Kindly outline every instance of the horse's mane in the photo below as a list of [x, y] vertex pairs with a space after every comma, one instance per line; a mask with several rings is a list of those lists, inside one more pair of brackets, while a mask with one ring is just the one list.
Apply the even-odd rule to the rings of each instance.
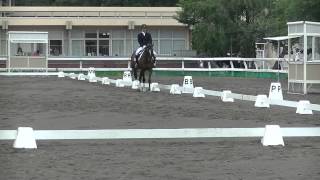
[[153, 46], [154, 45], [148, 44], [144, 50], [142, 55], [141, 56], [141, 63], [144, 63], [153, 64], [152, 60]]

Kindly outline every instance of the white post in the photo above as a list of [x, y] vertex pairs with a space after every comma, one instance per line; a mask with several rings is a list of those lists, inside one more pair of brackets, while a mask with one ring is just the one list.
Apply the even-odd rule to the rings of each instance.
[[315, 58], [315, 37], [312, 37], [312, 62]]
[[291, 55], [291, 40], [289, 37], [288, 42], [288, 63], [287, 61], [288, 65], [288, 72], [287, 70], [288, 74], [288, 83], [287, 81], [288, 87], [287, 85], [288, 89], [287, 92], [291, 91], [290, 90], [290, 84], [289, 80], [290, 74], [290, 69], [289, 71], [290, 67]]
[[231, 70], [232, 69], [234, 69], [234, 66], [233, 61], [230, 61]]
[[306, 79], [307, 74], [306, 70], [307, 70], [306, 66], [307, 58], [307, 39], [306, 28], [307, 26], [305, 22], [304, 23], [304, 37], [303, 35], [304, 39], [304, 51], [303, 49], [304, 53], [303, 68], [303, 77], [304, 75], [303, 82], [303, 94], [307, 94], [307, 82], [306, 84], [307, 78]]
[[184, 68], [184, 59], [182, 59], [182, 71]]
[[7, 62], [8, 68], [7, 66], [8, 72], [10, 72], [10, 68], [11, 64], [10, 65], [11, 58], [11, 54], [10, 49], [11, 51], [10, 42], [10, 38], [11, 40], [10, 33], [8, 33], [8, 44], [7, 49], [8, 47], [7, 52], [8, 54], [7, 55], [8, 59], [7, 57]]
[[30, 56], [27, 56], [27, 67], [30, 68]]
[[248, 65], [247, 65], [246, 61], [243, 61], [245, 69], [248, 69]]
[[280, 63], [279, 59], [280, 61], [280, 42], [278, 39], [278, 50], [277, 48], [278, 53], [277, 51], [278, 55], [277, 54], [278, 58], [277, 56], [278, 59], [277, 64], [278, 72], [278, 78], [277, 76], [278, 80], [278, 83], [280, 81], [280, 77], [279, 76], [280, 76], [279, 71]]
[[[49, 43], [47, 38], [47, 43], [46, 43], [46, 53], [45, 54], [47, 54], [45, 55], [46, 57], [45, 57], [45, 61], [46, 61], [46, 72], [48, 72]], [[48, 37], [47, 37], [48, 38]]]

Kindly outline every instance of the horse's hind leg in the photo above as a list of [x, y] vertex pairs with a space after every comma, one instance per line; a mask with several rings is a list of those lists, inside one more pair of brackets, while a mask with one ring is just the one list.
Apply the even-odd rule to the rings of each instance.
[[140, 87], [140, 91], [143, 91], [144, 89], [144, 80], [145, 82], [144, 77], [144, 70], [140, 70], [139, 77]]
[[143, 81], [143, 90], [146, 91], [145, 83], [146, 79], [145, 76], [145, 72], [144, 70], [142, 75]]

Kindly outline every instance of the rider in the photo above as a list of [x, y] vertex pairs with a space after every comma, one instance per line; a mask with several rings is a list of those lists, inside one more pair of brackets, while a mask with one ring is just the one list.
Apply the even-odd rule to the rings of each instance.
[[[146, 46], [148, 44], [152, 44], [152, 38], [150, 33], [148, 31], [147, 33], [147, 28], [146, 24], [142, 24], [141, 28], [141, 32], [137, 36], [140, 47], [137, 49], [135, 53], [136, 57], [136, 62], [138, 62], [138, 59], [140, 55]], [[152, 53], [154, 65], [155, 67], [156, 59], [155, 54], [157, 54], [153, 51]]]

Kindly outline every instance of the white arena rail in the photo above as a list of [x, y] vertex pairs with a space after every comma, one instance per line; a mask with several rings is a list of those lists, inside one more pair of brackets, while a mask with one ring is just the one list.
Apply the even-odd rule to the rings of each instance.
[[[266, 99], [266, 100], [270, 105], [275, 105], [287, 107], [298, 108], [298, 106], [299, 102], [295, 101], [283, 100]], [[230, 93], [226, 94], [226, 98], [231, 98], [239, 100], [248, 101], [253, 101], [253, 102], [257, 100], [257, 97], [258, 96], [233, 93]], [[223, 93], [224, 92], [216, 91], [212, 90], [202, 89], [202, 93], [206, 95], [220, 97], [222, 97]], [[320, 113], [320, 105], [316, 104], [307, 104], [305, 105], [308, 110], [319, 111]], [[159, 88], [163, 90], [170, 90], [172, 85], [168, 85], [158, 84]], [[64, 73], [64, 76], [76, 78], [79, 75], [75, 74]], [[116, 84], [117, 80], [109, 79], [110, 83], [112, 84]], [[95, 77], [96, 80], [102, 82], [103, 78]], [[183, 87], [181, 86], [176, 87], [181, 91], [183, 91]], [[195, 88], [191, 88], [193, 89], [188, 89], [193, 92]], [[85, 76], [87, 80], [90, 77], [86, 76]], [[148, 87], [148, 84], [145, 84], [145, 87]]]
[[[255, 137], [263, 137], [265, 132], [265, 128], [186, 128], [184, 129], [111, 129], [89, 130], [34, 130], [33, 132], [35, 140], [64, 140], [99, 139], [165, 139], [172, 138], [176, 139], [183, 138], [232, 138]], [[320, 137], [320, 127], [281, 127], [281, 133], [283, 137]], [[18, 130], [0, 130], [0, 140], [13, 140], [17, 138]]]
[[[235, 71], [258, 72], [262, 72], [287, 73], [287, 65], [288, 67], [287, 59], [281, 58], [244, 58], [222, 57], [213, 58], [187, 57], [157, 57], [158, 63], [160, 67], [162, 62], [176, 62], [181, 63], [181, 67], [177, 68], [154, 68], [154, 70], [161, 71]], [[79, 63], [79, 68], [48, 68], [48, 71], [85, 71], [88, 69], [83, 67], [83, 62], [106, 61], [113, 61], [126, 62], [128, 63], [127, 67], [123, 68], [96, 68], [96, 71], [123, 71], [131, 69], [129, 64], [130, 58], [128, 57], [49, 57], [48, 60], [49, 65], [56, 60], [57, 64], [60, 61], [75, 63]], [[212, 67], [215, 62], [227, 62], [229, 63], [228, 67]], [[15, 68], [11, 70], [21, 71], [28, 70], [42, 71], [42, 69], [36, 68]], [[186, 67], [187, 62], [197, 62], [199, 67]], [[236, 68], [233, 62], [241, 62], [245, 68]], [[279, 63], [279, 70], [272, 69], [274, 64], [278, 61]], [[250, 68], [248, 62], [252, 62], [255, 66], [255, 68]], [[6, 71], [6, 68], [1, 68], [0, 71]], [[7, 60], [3, 56], [0, 60]], [[208, 64], [204, 69], [204, 63]]]

